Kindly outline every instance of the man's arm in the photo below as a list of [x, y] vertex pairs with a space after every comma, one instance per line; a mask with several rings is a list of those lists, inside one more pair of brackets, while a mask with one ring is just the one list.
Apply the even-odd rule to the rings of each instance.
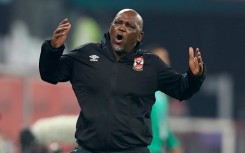
[[62, 56], [63, 51], [65, 47], [63, 46], [59, 48], [53, 48], [50, 43], [50, 40], [48, 40], [44, 42], [42, 46], [41, 51], [39, 62], [39, 70], [41, 78], [45, 81], [53, 84], [57, 84], [59, 82], [64, 82], [70, 80], [70, 76], [72, 72], [72, 66], [73, 62], [71, 58], [67, 56]]
[[62, 56], [64, 48], [65, 48], [64, 44], [66, 40], [68, 34], [70, 30], [71, 26], [67, 19], [64, 19], [58, 26], [54, 32], [52, 37], [51, 40], [45, 41], [42, 46], [41, 51], [39, 63], [39, 69], [41, 77], [44, 81], [55, 84], [62, 81], [67, 81], [70, 79], [70, 75], [72, 70], [72, 59], [66, 56]]
[[159, 59], [158, 64], [158, 80], [159, 90], [174, 98], [181, 100], [184, 100], [189, 98], [195, 93], [199, 90], [205, 78], [206, 73], [206, 69], [202, 61], [201, 56], [199, 49], [197, 49], [195, 58], [194, 53], [192, 48], [189, 48], [189, 69], [187, 73], [183, 74], [178, 73], [169, 67], [163, 62]]

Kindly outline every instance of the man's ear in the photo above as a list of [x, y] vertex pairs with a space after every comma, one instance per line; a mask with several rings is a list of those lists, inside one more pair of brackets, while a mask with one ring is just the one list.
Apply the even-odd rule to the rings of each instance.
[[143, 30], [139, 35], [138, 38], [138, 43], [139, 41], [140, 43], [143, 38], [144, 34]]

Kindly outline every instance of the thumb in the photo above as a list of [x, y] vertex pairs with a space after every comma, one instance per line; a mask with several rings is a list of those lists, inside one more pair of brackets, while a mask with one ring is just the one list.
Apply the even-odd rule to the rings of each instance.
[[192, 47], [189, 47], [189, 60], [193, 59], [194, 57], [194, 51]]

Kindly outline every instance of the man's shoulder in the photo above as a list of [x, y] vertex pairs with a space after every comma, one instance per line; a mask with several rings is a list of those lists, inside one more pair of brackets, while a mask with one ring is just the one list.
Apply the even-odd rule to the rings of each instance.
[[157, 56], [150, 51], [148, 50], [142, 50], [142, 53], [145, 57], [153, 59], [157, 59]]
[[88, 50], [97, 49], [101, 48], [101, 44], [99, 43], [86, 43], [82, 45], [77, 47], [70, 52], [82, 52]]
[[84, 44], [72, 50], [66, 54], [62, 55], [64, 56], [71, 57], [77, 59], [82, 59], [82, 57], [86, 57], [92, 53], [97, 52], [99, 52], [101, 49], [101, 45], [98, 43], [87, 43], [85, 44]]

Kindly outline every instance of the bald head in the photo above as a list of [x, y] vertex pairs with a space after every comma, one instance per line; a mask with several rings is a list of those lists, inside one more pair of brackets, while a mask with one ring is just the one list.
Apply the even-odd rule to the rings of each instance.
[[111, 24], [109, 31], [111, 44], [112, 44], [112, 48], [114, 52], [119, 58], [124, 54], [129, 52], [133, 50], [133, 48], [138, 44], [136, 43], [141, 42], [141, 41], [143, 37], [143, 22], [142, 18], [135, 10], [129, 9], [124, 9], [120, 11], [119, 11]]
[[137, 22], [137, 26], [138, 25], [140, 30], [142, 31], [143, 29], [143, 20], [141, 16], [140, 17], [139, 13], [132, 9], [124, 9], [120, 11], [119, 11], [115, 17], [116, 18], [122, 14], [125, 13], [129, 13], [130, 15], [135, 17], [135, 21]]

